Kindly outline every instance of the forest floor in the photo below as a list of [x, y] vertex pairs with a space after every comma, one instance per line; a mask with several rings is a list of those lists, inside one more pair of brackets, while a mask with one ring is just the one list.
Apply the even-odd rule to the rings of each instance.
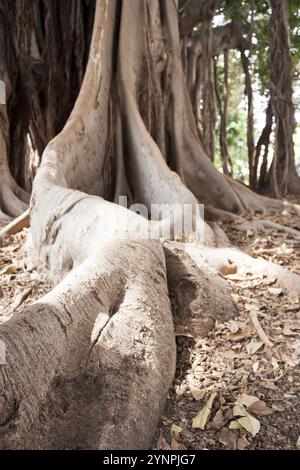
[[[300, 449], [300, 409], [299, 405], [300, 383], [300, 299], [289, 295], [282, 289], [273, 286], [273, 282], [266, 279], [263, 273], [259, 276], [249, 272], [243, 277], [236, 274], [222, 276], [230, 284], [233, 300], [238, 308], [238, 314], [228, 322], [218, 322], [206, 338], [195, 339], [185, 331], [185, 336], [177, 336], [177, 373], [160, 426], [155, 448], [164, 449]], [[281, 265], [300, 275], [300, 240], [296, 241], [291, 235], [270, 229], [259, 234], [250, 229], [246, 233], [236, 230], [232, 223], [223, 223], [223, 228], [232, 243], [253, 257], [260, 257]], [[300, 230], [300, 219], [283, 212], [267, 219], [291, 228]], [[260, 340], [249, 316], [249, 310], [254, 308], [260, 324], [273, 346], [267, 346]], [[252, 214], [252, 220], [259, 219], [259, 214]]]
[[[300, 381], [300, 299], [288, 295], [285, 291], [274, 286], [272, 280], [249, 272], [243, 277], [233, 273], [223, 277], [230, 285], [233, 299], [238, 308], [238, 314], [228, 322], [218, 322], [206, 338], [195, 338], [187, 331], [177, 334], [177, 345], [178, 353], [176, 378], [168, 399], [164, 415], [161, 419], [154, 449], [295, 449], [300, 447], [300, 410], [299, 403]], [[8, 238], [0, 249], [0, 323], [4, 322], [26, 305], [49, 291], [51, 287], [26, 259], [25, 243], [29, 235], [29, 228]], [[291, 235], [273, 230], [256, 233], [252, 230], [245, 232], [238, 231], [233, 224], [223, 224], [223, 228], [233, 245], [237, 246], [250, 255], [263, 258], [279, 264], [300, 275], [300, 240], [296, 241]], [[249, 316], [250, 307], [255, 309], [260, 324], [273, 346], [266, 346], [259, 338]], [[271, 217], [272, 221], [300, 230], [300, 219], [284, 213]], [[253, 214], [252, 219], [260, 218], [257, 214]]]

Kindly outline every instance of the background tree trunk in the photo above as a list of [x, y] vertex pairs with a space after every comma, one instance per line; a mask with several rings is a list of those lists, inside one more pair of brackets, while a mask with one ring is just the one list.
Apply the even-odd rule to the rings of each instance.
[[275, 119], [275, 141], [274, 156], [267, 180], [267, 184], [274, 196], [278, 197], [285, 195], [289, 192], [300, 192], [300, 180], [296, 173], [294, 156], [293, 133], [295, 128], [294, 113], [294, 108], [292, 98], [292, 66], [290, 52], [290, 39], [288, 9], [288, 0], [271, 0], [272, 12], [271, 22], [270, 67], [270, 79], [271, 101], [272, 108]]

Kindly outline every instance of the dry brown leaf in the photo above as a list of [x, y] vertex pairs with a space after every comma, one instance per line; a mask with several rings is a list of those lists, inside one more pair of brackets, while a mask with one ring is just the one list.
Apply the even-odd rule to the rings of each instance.
[[166, 440], [163, 436], [161, 432], [158, 440], [156, 444], [156, 449], [159, 450], [171, 450], [171, 448], [167, 441]]
[[219, 432], [217, 437], [219, 442], [229, 449], [236, 450], [237, 446], [237, 436], [234, 432], [229, 430], [225, 428], [226, 429], [223, 429]]
[[237, 398], [237, 402], [247, 407], [251, 406], [251, 405], [260, 400], [256, 397], [251, 395], [243, 394], [239, 394]]
[[213, 427], [218, 429], [223, 427], [226, 423], [226, 418], [224, 417], [222, 409], [220, 408], [217, 412], [212, 421], [213, 425]]
[[22, 293], [17, 294], [11, 306], [11, 310], [13, 311], [15, 310], [25, 301], [32, 291], [32, 287], [30, 287], [25, 289], [21, 292]]
[[183, 428], [179, 426], [174, 423], [171, 426], [171, 435], [172, 439], [175, 438], [173, 439], [178, 439], [180, 435], [180, 434], [183, 430]]
[[243, 437], [237, 439], [237, 449], [239, 450], [243, 450], [249, 446], [250, 444], [246, 437], [245, 436], [241, 436]]
[[247, 416], [239, 418], [237, 420], [245, 430], [249, 432], [253, 437], [260, 431], [260, 422], [254, 417], [249, 414], [247, 414]]
[[204, 430], [207, 422], [210, 416], [211, 410], [215, 399], [217, 395], [216, 391], [212, 393], [209, 399], [203, 409], [199, 412], [195, 418], [193, 418], [192, 425], [193, 428], [196, 428]]
[[278, 296], [282, 294], [283, 293], [283, 289], [281, 288], [271, 287], [267, 289], [270, 294], [276, 296]]
[[171, 441], [171, 446], [170, 446], [172, 450], [187, 450], [187, 448], [181, 443], [177, 442], [177, 441], [174, 437]]
[[252, 339], [246, 346], [247, 353], [251, 355], [255, 354], [264, 344], [263, 341], [258, 341], [254, 339]]
[[233, 334], [238, 332], [240, 329], [240, 325], [237, 321], [231, 320], [227, 322], [226, 321], [225, 325], [229, 330]]
[[233, 359], [237, 357], [239, 355], [236, 352], [231, 349], [227, 349], [229, 350], [222, 352], [222, 356], [227, 359]]
[[234, 334], [232, 334], [230, 339], [233, 341], [240, 341], [240, 340], [253, 335], [252, 331], [252, 327], [249, 325], [247, 325], [244, 329]]
[[278, 388], [272, 380], [271, 380], [265, 379], [267, 380], [262, 381], [262, 384], [264, 388], [275, 391]]
[[237, 402], [233, 409], [233, 415], [238, 418], [237, 419], [238, 423], [248, 432], [254, 437], [260, 430], [260, 422], [254, 417], [249, 413], [247, 411], [243, 405]]
[[258, 400], [248, 407], [248, 411], [258, 416], [264, 416], [271, 415], [273, 412], [271, 408], [267, 406], [265, 402], [261, 400]]
[[279, 365], [278, 362], [275, 357], [272, 357], [271, 359], [271, 363], [273, 367], [274, 370], [278, 370], [279, 369]]
[[290, 328], [289, 326], [285, 325], [284, 326], [282, 332], [283, 335], [288, 336], [293, 336], [297, 334], [298, 333], [293, 332]]
[[8, 266], [1, 271], [0, 274], [5, 275], [14, 274], [18, 271], [17, 270], [16, 266], [11, 264], [11, 265]]
[[227, 264], [225, 266], [225, 264], [220, 267], [219, 272], [224, 276], [232, 275], [236, 273], [237, 273], [237, 266], [233, 263], [229, 263]]
[[195, 400], [199, 400], [203, 399], [206, 393], [206, 391], [204, 390], [196, 389], [192, 389], [190, 392], [191, 394]]
[[272, 405], [272, 409], [277, 412], [283, 412], [285, 409], [282, 405], [274, 403]]
[[229, 429], [233, 430], [240, 429], [242, 428], [241, 424], [238, 421], [234, 420], [235, 421], [231, 421], [229, 425]]

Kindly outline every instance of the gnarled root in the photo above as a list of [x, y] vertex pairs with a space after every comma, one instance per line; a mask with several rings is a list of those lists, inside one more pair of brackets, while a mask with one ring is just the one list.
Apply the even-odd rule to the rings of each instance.
[[219, 273], [230, 272], [230, 267], [234, 265], [237, 273], [244, 277], [248, 273], [263, 275], [273, 282], [275, 281], [281, 288], [286, 289], [289, 294], [299, 296], [300, 294], [300, 276], [290, 272], [278, 265], [261, 259], [253, 258], [239, 250], [231, 247], [217, 248], [201, 246], [194, 244], [186, 244], [185, 249], [199, 267], [209, 267]]
[[162, 250], [156, 242], [115, 241], [100, 249], [95, 257], [85, 261], [48, 294], [0, 327], [0, 339], [4, 342], [7, 352], [7, 364], [0, 369], [0, 387], [6, 392], [0, 396], [0, 448], [7, 449], [100, 448], [104, 449], [145, 448], [149, 446], [169, 388], [173, 380], [175, 365], [175, 342], [168, 295], [165, 280], [165, 264]]
[[253, 230], [256, 232], [263, 232], [272, 231], [283, 232], [292, 237], [296, 239], [300, 239], [300, 231], [289, 227], [287, 227], [281, 224], [275, 223], [269, 220], [260, 219], [260, 220], [245, 221], [239, 224], [235, 224], [235, 229], [247, 232], [247, 230]]
[[236, 308], [232, 300], [229, 289], [225, 281], [218, 276], [210, 269], [199, 267], [188, 253], [184, 250], [185, 244], [169, 241], [164, 243], [164, 250], [166, 258], [168, 286], [175, 323], [188, 326], [188, 331], [196, 338], [206, 335], [214, 326], [216, 320], [227, 321], [236, 313]]

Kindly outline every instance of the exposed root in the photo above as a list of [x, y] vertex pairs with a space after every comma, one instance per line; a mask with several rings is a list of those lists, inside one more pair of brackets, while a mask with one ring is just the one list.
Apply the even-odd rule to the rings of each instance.
[[293, 212], [300, 215], [300, 206], [296, 204], [292, 204], [286, 201], [271, 198], [257, 194], [250, 190], [247, 186], [242, 183], [232, 179], [233, 178], [226, 177], [232, 186], [243, 202], [243, 203], [248, 210], [253, 210], [258, 211], [264, 213], [268, 213], [286, 210]]
[[169, 242], [164, 242], [164, 249], [166, 258], [168, 285], [172, 309], [176, 325], [188, 324], [188, 331], [196, 338], [206, 335], [214, 326], [216, 320], [229, 320], [236, 312], [236, 308], [233, 302], [226, 282], [209, 269], [201, 269], [184, 249], [183, 243]]
[[24, 212], [25, 212], [29, 205], [22, 201], [17, 194], [23, 194], [23, 190], [15, 188], [14, 192], [14, 187], [16, 183], [9, 184], [5, 179], [1, 181], [0, 196], [0, 205], [3, 212], [9, 216], [13, 217], [17, 217]]
[[279, 265], [260, 259], [251, 257], [239, 250], [231, 247], [217, 248], [202, 246], [195, 244], [186, 244], [185, 249], [194, 260], [199, 267], [209, 267], [220, 273], [228, 266], [234, 264], [239, 275], [244, 276], [248, 273], [256, 274], [265, 277], [270, 280], [277, 283], [281, 287], [286, 290], [288, 295], [293, 296], [300, 296], [300, 277], [297, 275], [287, 271]]
[[226, 222], [230, 221], [238, 223], [241, 223], [246, 220], [244, 219], [240, 216], [230, 212], [220, 209], [214, 207], [209, 205], [205, 205], [205, 217], [207, 220], [214, 221], [222, 221]]
[[249, 230], [253, 230], [258, 232], [262, 232], [273, 231], [283, 232], [297, 239], [300, 239], [300, 231], [277, 223], [275, 223], [269, 220], [259, 219], [261, 220], [255, 220], [244, 222], [240, 224], [235, 225], [235, 229], [247, 232]]
[[[175, 362], [175, 342], [167, 290], [161, 279], [165, 279], [165, 269], [162, 249], [150, 242], [142, 243], [124, 241], [112, 243], [84, 263], [48, 294], [2, 325], [0, 329], [0, 339], [5, 342], [9, 355], [6, 366], [0, 368], [0, 387], [6, 391], [0, 397], [0, 445], [2, 449], [23, 449], [100, 448], [105, 449], [148, 448], [174, 374]], [[12, 415], [13, 403], [18, 403], [18, 412]]]
[[[151, 228], [159, 228], [182, 215], [182, 204], [198, 205], [192, 189], [200, 199], [225, 210], [242, 213], [247, 203], [217, 171], [204, 153], [198, 138], [179, 60], [173, 60], [175, 81], [170, 88], [175, 101], [177, 85], [181, 87], [177, 94], [182, 99], [186, 96], [184, 105], [174, 102], [172, 118], [180, 132], [172, 141], [176, 154], [176, 167], [187, 182], [189, 190], [178, 175], [169, 169], [169, 156], [163, 154], [151, 135], [151, 110], [146, 107], [148, 129], [139, 107], [139, 96], [144, 84], [145, 68], [150, 76], [153, 67], [144, 61], [149, 30], [146, 2], [123, 0], [120, 28], [116, 27], [116, 0], [98, 0], [89, 60], [81, 91], [71, 116], [64, 129], [46, 148], [35, 180], [31, 202], [31, 222], [33, 245], [50, 277], [60, 282], [51, 292], [11, 320], [0, 326], [0, 335], [10, 352], [5, 367], [0, 367], [0, 388], [7, 392], [0, 396], [0, 448], [78, 448], [125, 449], [148, 448], [175, 372], [175, 344], [166, 275], [165, 257], [159, 240], [147, 240]], [[232, 248], [224, 248], [229, 241], [221, 230], [214, 223], [205, 225], [206, 240], [212, 244], [222, 244], [222, 249], [195, 244], [166, 244], [165, 250], [168, 269], [168, 282], [177, 316], [190, 316], [190, 326], [195, 336], [206, 333], [218, 318], [230, 318], [235, 309], [223, 280], [210, 271], [209, 267], [226, 275], [226, 266], [235, 264], [239, 273], [246, 274], [249, 270], [277, 278], [279, 284], [300, 295], [299, 277], [271, 263], [254, 259]], [[169, 212], [165, 216], [152, 221], [104, 199], [106, 183], [103, 176], [105, 168], [107, 144], [110, 139], [108, 125], [110, 91], [115, 68], [118, 76], [122, 117], [117, 119], [116, 157], [119, 163], [126, 149], [126, 167], [116, 174], [115, 197], [123, 188], [125, 172], [135, 201], [148, 205], [167, 203]], [[167, 24], [162, 25], [168, 38], [168, 53], [180, 54], [176, 4], [171, 0], [155, 4], [163, 9]], [[10, 195], [6, 205], [12, 215], [20, 209], [20, 204]], [[117, 61], [113, 63], [114, 38], [119, 40], [119, 55]], [[179, 155], [183, 149], [188, 154], [187, 159]]]
[[4, 239], [4, 238], [14, 234], [20, 231], [25, 227], [29, 227], [30, 221], [29, 209], [28, 208], [25, 212], [15, 219], [7, 224], [4, 228], [0, 230], [0, 244]]
[[273, 344], [270, 340], [261, 326], [258, 319], [256, 309], [251, 307], [248, 313], [252, 323], [258, 335], [261, 340], [267, 347], [271, 348], [273, 345]]

